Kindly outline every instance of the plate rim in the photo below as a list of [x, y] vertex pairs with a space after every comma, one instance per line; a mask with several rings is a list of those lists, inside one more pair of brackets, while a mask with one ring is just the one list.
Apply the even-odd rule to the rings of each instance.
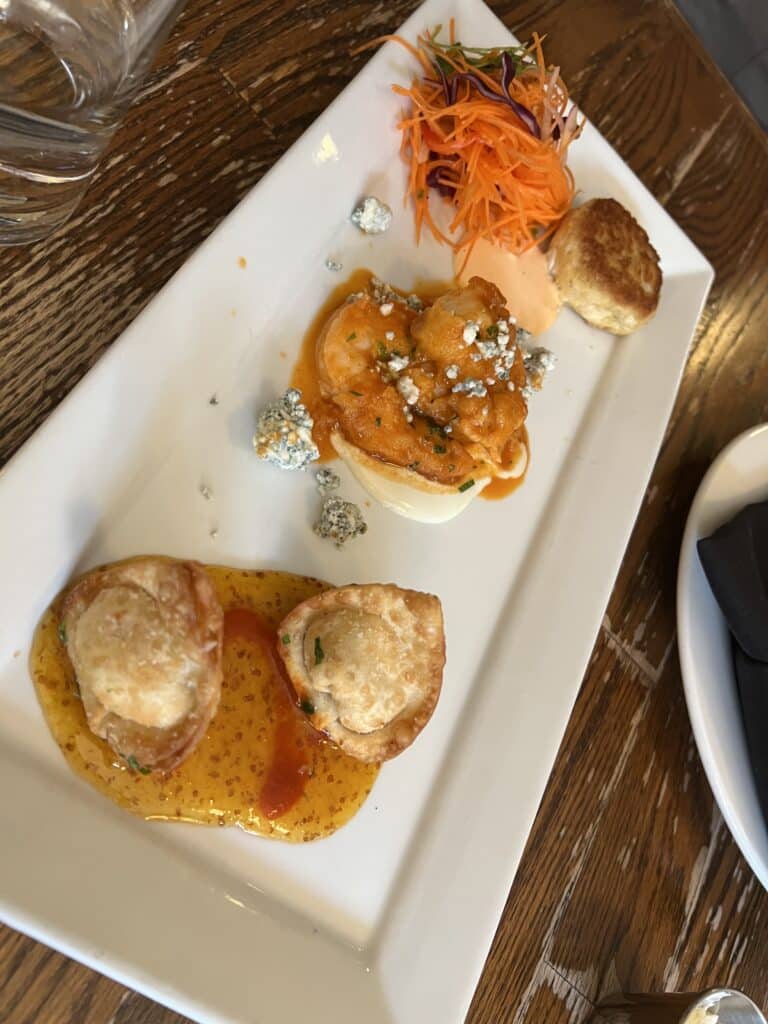
[[[685, 701], [698, 754], [717, 805], [734, 840], [763, 888], [768, 890], [768, 863], [763, 861], [753, 844], [740, 816], [731, 804], [726, 785], [707, 741], [704, 706], [697, 680], [696, 662], [691, 650], [691, 634], [694, 615], [692, 595], [694, 575], [698, 558], [696, 545], [701, 536], [701, 511], [706, 505], [712, 485], [735, 451], [753, 444], [757, 438], [763, 438], [768, 453], [768, 421], [748, 428], [734, 438], [720, 451], [706, 471], [698, 487], [689, 511], [681, 545], [676, 591], [676, 608], [678, 624], [678, 648]], [[734, 495], [730, 503], [732, 515], [742, 506], [745, 498]], [[717, 614], [724, 628], [729, 628], [718, 606]], [[731, 675], [731, 682], [736, 686], [735, 675]], [[765, 480], [768, 487], [768, 467]]]

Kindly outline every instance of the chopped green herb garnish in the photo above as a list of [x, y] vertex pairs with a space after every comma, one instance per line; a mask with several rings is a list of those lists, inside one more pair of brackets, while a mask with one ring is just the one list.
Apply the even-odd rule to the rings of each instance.
[[350, 393], [355, 396], [358, 397], [362, 397], [362, 393], [358, 391], [355, 390], [351, 390]]
[[380, 416], [375, 417], [375, 423], [377, 427], [381, 427], [382, 421]]
[[440, 424], [430, 418], [426, 417], [429, 432], [433, 434], [437, 434], [441, 437], [445, 437], [446, 433], [445, 428]]
[[457, 58], [462, 57], [470, 66], [486, 70], [501, 67], [503, 54], [507, 54], [514, 64], [517, 73], [529, 70], [536, 65], [528, 47], [524, 46], [481, 48], [464, 45], [460, 41], [444, 43], [437, 40], [443, 26], [438, 25], [429, 36], [428, 46], [435, 60], [448, 76], [454, 72]]
[[131, 755], [126, 760], [129, 768], [133, 771], [145, 775], [151, 774], [152, 769], [146, 766], [140, 765], [135, 756]]
[[386, 347], [383, 342], [379, 341], [377, 343], [377, 355], [379, 359], [384, 360], [388, 359], [388, 352]]
[[285, 633], [282, 637], [282, 643], [285, 645], [289, 645], [291, 641], [290, 635]]
[[311, 701], [307, 699], [303, 699], [300, 704], [301, 710], [307, 715], [313, 715], [316, 709], [314, 705]]
[[346, 341], [351, 341], [356, 339], [357, 335], [355, 331], [352, 331], [347, 337]]
[[63, 621], [59, 623], [58, 630], [58, 635], [59, 639], [62, 644], [66, 644], [67, 640], [66, 628]]
[[458, 492], [464, 492], [466, 491], [475, 485], [474, 479], [467, 480], [458, 487]]
[[314, 646], [315, 664], [318, 665], [323, 662], [325, 655], [321, 642], [320, 638], [316, 636]]
[[416, 194], [416, 198], [419, 200], [423, 199], [425, 195], [424, 189], [419, 189]]
[[445, 454], [447, 450], [445, 445], [439, 444], [435, 444], [433, 448], [434, 452], [438, 454]]
[[498, 336], [498, 327], [495, 323], [487, 326], [485, 332], [487, 338], [492, 339], [496, 339]]

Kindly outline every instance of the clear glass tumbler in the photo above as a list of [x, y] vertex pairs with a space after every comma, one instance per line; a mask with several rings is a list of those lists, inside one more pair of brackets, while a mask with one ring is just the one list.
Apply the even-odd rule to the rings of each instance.
[[766, 1024], [765, 1016], [750, 998], [736, 990], [723, 988], [697, 993], [626, 994], [609, 997], [598, 1004], [592, 1021], [596, 1024]]
[[61, 225], [76, 207], [124, 111], [131, 102], [158, 49], [184, 5], [185, 0], [0, 0], [0, 244], [21, 244], [41, 239]]

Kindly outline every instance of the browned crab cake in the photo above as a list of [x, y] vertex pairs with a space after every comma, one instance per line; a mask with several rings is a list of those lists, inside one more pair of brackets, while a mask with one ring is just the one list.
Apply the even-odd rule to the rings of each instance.
[[351, 756], [368, 763], [391, 759], [410, 745], [431, 717], [440, 694], [445, 656], [445, 643], [441, 603], [437, 597], [388, 584], [349, 585], [324, 592], [298, 605], [279, 625], [280, 651], [293, 686], [313, 725]]
[[562, 298], [586, 321], [596, 327], [618, 335], [626, 335], [633, 332], [652, 317], [657, 308], [662, 281], [659, 259], [644, 230], [624, 207], [614, 199], [602, 198], [589, 201], [569, 212], [554, 236], [549, 252], [551, 269]]

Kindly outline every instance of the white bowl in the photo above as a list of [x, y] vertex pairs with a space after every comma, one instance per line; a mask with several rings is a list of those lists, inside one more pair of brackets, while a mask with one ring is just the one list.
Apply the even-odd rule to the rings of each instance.
[[692, 727], [703, 766], [717, 802], [734, 839], [763, 887], [768, 890], [768, 827], [761, 811], [747, 749], [732, 657], [730, 633], [701, 566], [696, 545], [745, 506], [768, 497], [768, 423], [746, 431], [727, 446], [715, 460], [700, 485], [690, 511], [682, 545], [677, 588], [678, 643], [685, 694]]

